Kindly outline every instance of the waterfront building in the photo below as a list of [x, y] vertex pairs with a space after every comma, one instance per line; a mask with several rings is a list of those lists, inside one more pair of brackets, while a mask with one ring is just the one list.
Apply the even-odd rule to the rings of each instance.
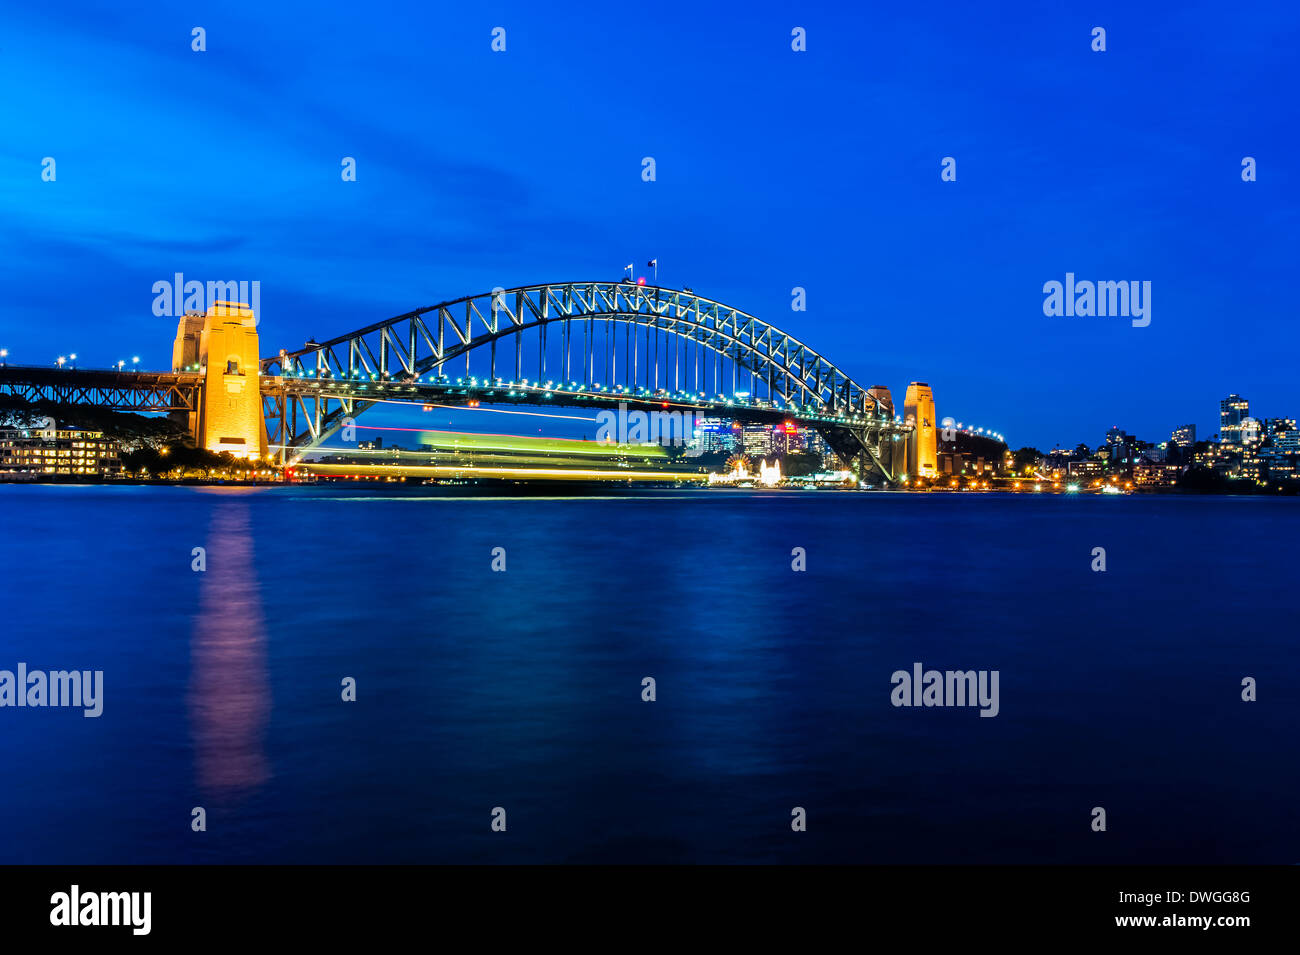
[[1267, 480], [1274, 482], [1294, 482], [1300, 480], [1300, 448], [1293, 450], [1274, 447], [1260, 450], [1257, 456]]
[[1174, 430], [1171, 436], [1171, 440], [1181, 448], [1187, 448], [1194, 447], [1196, 443], [1196, 424], [1186, 424]]
[[1068, 476], [1071, 452], [1059, 449], [1055, 449], [1047, 454], [1038, 458], [1037, 463], [1037, 472], [1053, 480], [1059, 480]]
[[1140, 460], [1133, 468], [1133, 483], [1140, 487], [1174, 486], [1183, 472], [1183, 467], [1147, 460]]
[[1081, 461], [1070, 461], [1067, 465], [1067, 472], [1069, 479], [1077, 481], [1091, 481], [1101, 479], [1106, 475], [1106, 468], [1104, 462], [1093, 460], [1085, 460]]
[[1134, 464], [1139, 458], [1138, 441], [1136, 437], [1117, 427], [1113, 427], [1107, 432], [1104, 446], [1105, 454], [1099, 452], [1098, 456], [1105, 460], [1111, 469], [1126, 469]]
[[0, 476], [23, 479], [44, 475], [60, 475], [90, 477], [114, 476], [122, 472], [117, 441], [105, 437], [103, 432], [70, 428], [59, 428], [50, 422], [48, 427], [27, 429], [8, 428], [0, 429]]

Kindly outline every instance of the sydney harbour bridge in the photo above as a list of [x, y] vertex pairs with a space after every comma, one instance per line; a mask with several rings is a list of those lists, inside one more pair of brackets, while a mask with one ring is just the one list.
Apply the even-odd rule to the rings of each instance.
[[759, 318], [689, 291], [619, 281], [553, 283], [501, 289], [417, 309], [335, 337], [261, 357], [255, 319], [247, 305], [220, 303], [181, 319], [171, 372], [75, 370], [13, 366], [0, 367], [0, 392], [31, 402], [87, 404], [118, 411], [184, 413], [199, 446], [250, 456], [266, 453], [285, 465], [295, 464], [368, 409], [383, 404], [460, 406], [499, 405], [555, 406], [687, 413], [757, 423], [791, 423], [816, 430], [844, 462], [898, 481], [895, 450], [912, 431], [879, 398], [809, 346]]

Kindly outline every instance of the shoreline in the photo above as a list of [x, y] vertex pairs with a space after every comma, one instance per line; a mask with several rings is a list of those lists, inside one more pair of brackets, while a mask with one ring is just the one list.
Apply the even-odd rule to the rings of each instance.
[[1094, 490], [1023, 490], [1007, 488], [954, 488], [944, 487], [917, 488], [809, 486], [752, 487], [684, 485], [674, 482], [563, 482], [551, 480], [526, 481], [449, 481], [444, 484], [425, 484], [413, 481], [380, 479], [359, 481], [339, 480], [305, 482], [258, 480], [107, 478], [41, 476], [14, 480], [0, 477], [0, 486], [136, 487], [141, 486], [175, 487], [303, 488], [308, 487], [393, 487], [459, 490], [469, 497], [477, 493], [489, 496], [503, 491], [572, 492], [587, 494], [600, 487], [612, 493], [637, 490], [791, 493], [879, 493], [973, 495], [1094, 497], [1131, 496], [1261, 497], [1266, 498], [1297, 497], [1300, 490], [1273, 488], [1244, 492], [1236, 489], [1219, 491], [1174, 487], [1129, 489], [1121, 495], [1102, 494]]

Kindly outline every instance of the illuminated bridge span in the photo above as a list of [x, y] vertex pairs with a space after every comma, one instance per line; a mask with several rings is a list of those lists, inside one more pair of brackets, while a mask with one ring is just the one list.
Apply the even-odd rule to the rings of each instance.
[[45, 401], [61, 404], [91, 405], [109, 410], [128, 412], [176, 412], [197, 413], [201, 399], [202, 377], [199, 373], [137, 372], [128, 373], [106, 370], [59, 370], [45, 367], [3, 366], [0, 370], [0, 394], [12, 395], [27, 404]]
[[466, 405], [474, 402], [580, 406], [599, 410], [625, 403], [630, 410], [681, 411], [759, 422], [792, 421], [815, 428], [847, 462], [864, 454], [888, 479], [894, 479], [889, 444], [912, 430], [894, 419], [869, 392], [815, 350], [759, 318], [693, 293], [631, 283], [572, 282], [499, 290], [415, 310], [344, 335], [264, 360], [262, 389], [270, 443], [292, 458], [321, 444], [348, 419], [382, 401]]
[[285, 464], [295, 463], [364, 411], [381, 403], [474, 407], [478, 404], [560, 405], [602, 410], [676, 411], [762, 423], [791, 422], [816, 429], [846, 463], [857, 461], [895, 481], [894, 452], [913, 429], [839, 368], [809, 346], [756, 317], [690, 292], [624, 282], [569, 282], [498, 290], [418, 309], [327, 340], [260, 359], [255, 317], [246, 304], [216, 303], [205, 313], [180, 318], [171, 374], [0, 367], [0, 394], [136, 411], [168, 411], [185, 416], [200, 446], [250, 457], [272, 452]]

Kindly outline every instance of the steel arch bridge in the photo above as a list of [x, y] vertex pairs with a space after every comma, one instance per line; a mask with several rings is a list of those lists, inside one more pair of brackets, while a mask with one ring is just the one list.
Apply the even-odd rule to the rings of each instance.
[[262, 360], [261, 387], [269, 441], [286, 463], [317, 447], [348, 420], [376, 404], [390, 402], [468, 405], [476, 402], [634, 408], [685, 410], [757, 422], [793, 420], [815, 428], [846, 462], [864, 455], [892, 482], [892, 443], [912, 430], [887, 414], [875, 397], [815, 350], [757, 317], [692, 292], [624, 282], [565, 282], [500, 289], [423, 308]]

